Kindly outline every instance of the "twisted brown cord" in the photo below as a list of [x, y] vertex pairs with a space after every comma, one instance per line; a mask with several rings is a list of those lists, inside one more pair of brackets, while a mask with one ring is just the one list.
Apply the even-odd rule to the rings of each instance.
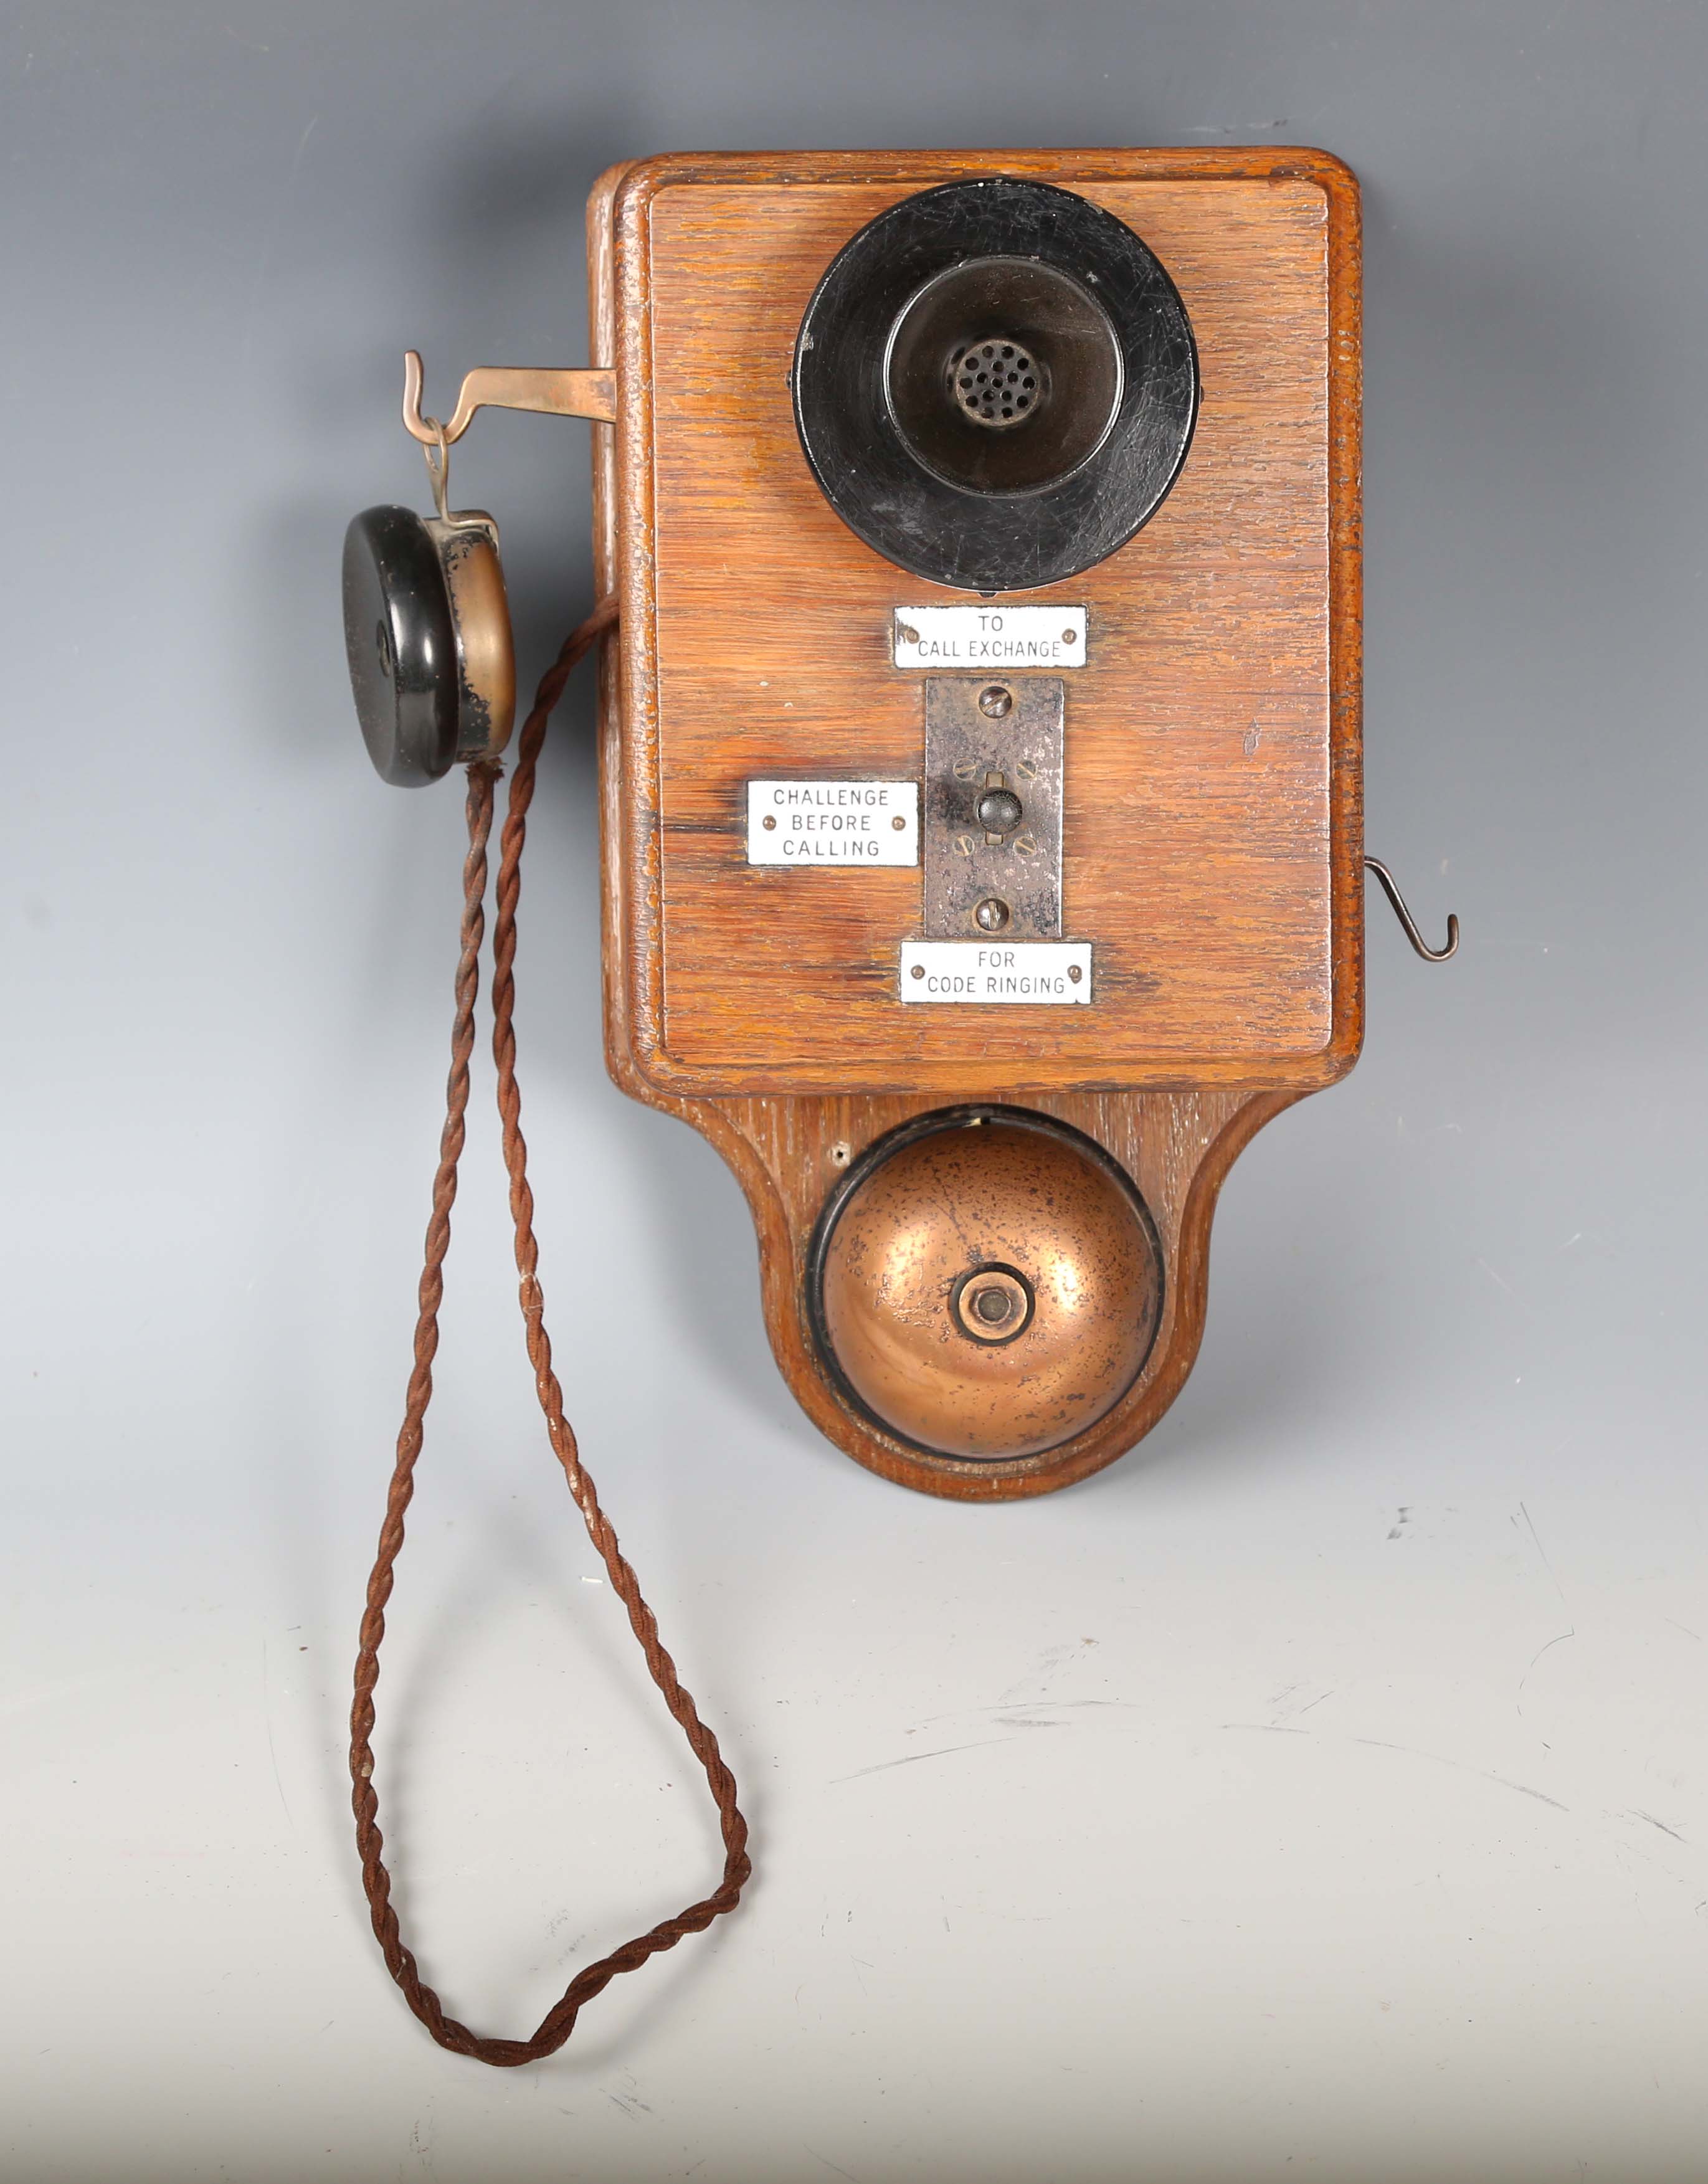
[[498, 2067], [520, 2065], [553, 2053], [570, 2037], [581, 2008], [610, 1982], [735, 1907], [751, 1869], [735, 1782], [679, 1676], [577, 1451], [546, 1335], [515, 1068], [514, 966], [520, 861], [538, 759], [550, 716], [576, 663], [616, 621], [616, 600], [608, 597], [566, 639], [521, 730], [502, 838], [493, 941], [493, 1049], [526, 1345], [551, 1444], [593, 1542], [624, 1606], [653, 1679], [704, 1769], [718, 1810], [726, 1858], [719, 1889], [581, 1972], [526, 2041], [481, 2036], [447, 2014], [400, 1936], [377, 1819], [371, 1745], [379, 1652], [431, 1392], [442, 1279], [467, 1105], [497, 768], [478, 764], [469, 768], [465, 900], [447, 1106], [420, 1288], [414, 1358], [376, 1563], [368, 1586], [355, 1671], [350, 1760], [358, 1846], [373, 1925], [388, 1969], [415, 2014], [442, 2047]]

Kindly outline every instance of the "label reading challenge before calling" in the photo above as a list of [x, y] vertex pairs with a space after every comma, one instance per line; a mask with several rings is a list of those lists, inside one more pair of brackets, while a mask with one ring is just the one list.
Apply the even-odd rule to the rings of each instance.
[[835, 780], [756, 780], [748, 783], [747, 855], [750, 865], [797, 866], [915, 866], [919, 861], [918, 784], [914, 781]]

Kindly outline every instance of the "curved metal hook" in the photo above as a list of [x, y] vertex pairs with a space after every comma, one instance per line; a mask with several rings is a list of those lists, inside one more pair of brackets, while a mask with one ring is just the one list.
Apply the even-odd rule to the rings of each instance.
[[408, 432], [426, 448], [445, 448], [466, 427], [466, 419], [454, 432], [442, 424], [437, 418], [424, 415], [420, 406], [423, 387], [423, 366], [420, 354], [411, 349], [405, 354], [404, 390], [402, 410], [403, 421]]
[[1460, 936], [1458, 916], [1449, 912], [1447, 921], [1447, 940], [1445, 947], [1437, 951], [1427, 944], [1390, 871], [1379, 859], [1366, 855], [1363, 861], [1366, 869], [1376, 875], [1413, 949], [1422, 959], [1433, 962], [1446, 961], [1456, 953]]
[[614, 422], [616, 415], [615, 376], [610, 370], [541, 370], [481, 367], [465, 375], [451, 421], [444, 425], [421, 412], [423, 369], [420, 353], [406, 351], [403, 421], [409, 432], [425, 447], [449, 446], [461, 437], [481, 406], [498, 406], [552, 415], [578, 416], [596, 421]]

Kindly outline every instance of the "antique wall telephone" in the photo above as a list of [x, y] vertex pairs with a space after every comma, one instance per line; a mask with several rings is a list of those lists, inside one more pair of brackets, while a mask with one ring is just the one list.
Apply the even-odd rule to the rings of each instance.
[[[734, 1168], [754, 1214], [768, 1335], [785, 1379], [815, 1425], [862, 1465], [925, 1492], [986, 1502], [1051, 1491], [1111, 1462], [1151, 1428], [1183, 1385], [1201, 1338], [1212, 1206], [1232, 1161], [1266, 1121], [1352, 1067], [1363, 1034], [1363, 867], [1375, 871], [1419, 954], [1444, 961], [1427, 945], [1361, 835], [1359, 215], [1354, 177], [1318, 151], [1227, 150], [677, 155], [624, 164], [601, 179], [588, 207], [593, 368], [470, 372], [448, 423], [423, 415], [420, 360], [407, 360], [404, 421], [426, 450], [437, 514], [372, 508], [351, 524], [343, 566], [348, 649], [360, 722], [382, 778], [416, 785], [468, 766], [470, 842], [450, 1092], [406, 1418], [358, 1663], [352, 1760], [365, 1883], [392, 1975], [442, 2044], [499, 2064], [551, 2053], [606, 1981], [733, 1906], [749, 1868], [733, 1783], [670, 1663], [576, 1452], [544, 1334], [510, 1028], [520, 859], [540, 741], [571, 666], [600, 641], [605, 1056], [624, 1091], [699, 1128]], [[495, 525], [448, 504], [448, 450], [486, 404], [592, 420], [598, 607], [566, 643], [521, 733], [502, 840], [493, 942], [493, 1039], [528, 1344], [553, 1443], [661, 1688], [706, 1771], [723, 1823], [726, 1872], [715, 1893], [581, 1975], [529, 2042], [482, 2039], [447, 2017], [397, 1934], [370, 1777], [376, 1655], [421, 1434], [469, 1076], [490, 826], [516, 689]]]

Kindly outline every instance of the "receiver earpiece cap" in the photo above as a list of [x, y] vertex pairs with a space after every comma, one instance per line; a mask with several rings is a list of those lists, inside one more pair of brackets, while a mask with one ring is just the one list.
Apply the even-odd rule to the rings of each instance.
[[421, 518], [406, 508], [381, 504], [353, 518], [345, 536], [342, 566], [342, 593], [348, 659], [357, 715], [369, 754], [381, 778], [392, 785], [422, 786], [443, 777], [456, 760], [458, 744], [459, 667], [455, 627], [442, 554]]

